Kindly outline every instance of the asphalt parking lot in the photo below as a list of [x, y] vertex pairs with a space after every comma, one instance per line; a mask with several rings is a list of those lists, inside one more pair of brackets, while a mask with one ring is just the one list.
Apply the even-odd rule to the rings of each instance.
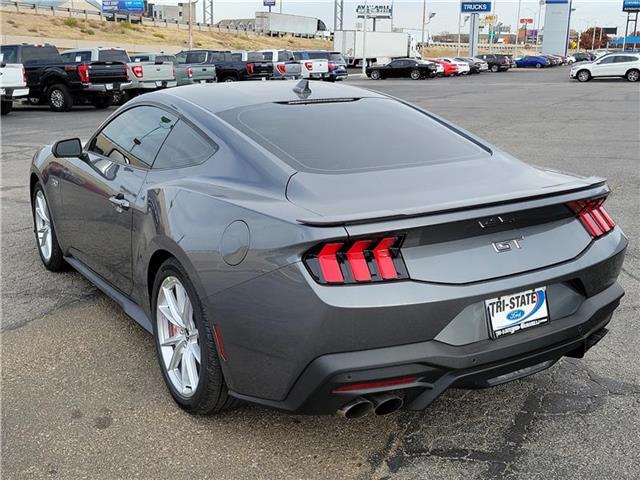
[[584, 84], [569, 81], [566, 66], [542, 71], [532, 70], [426, 81], [349, 79], [348, 83], [376, 89], [419, 104], [477, 134], [524, 161], [566, 171], [607, 177], [613, 192], [606, 205], [609, 212], [631, 240], [620, 281], [627, 293], [610, 326], [610, 334], [582, 360], [564, 359], [549, 370], [526, 379], [487, 390], [449, 391], [424, 412], [350, 420], [333, 417], [292, 416], [248, 405], [216, 417], [191, 417], [177, 409], [165, 388], [156, 361], [151, 337], [77, 273], [52, 274], [41, 266], [33, 237], [27, 182], [29, 163], [38, 145], [69, 137], [87, 138], [108, 112], [83, 107], [58, 115], [45, 108], [19, 107], [2, 121], [1, 195], [2, 205], [2, 471], [4, 478], [133, 478], [308, 479], [349, 478], [364, 479], [577, 478], [640, 478], [640, 322], [640, 244], [640, 88], [623, 80], [594, 81]]

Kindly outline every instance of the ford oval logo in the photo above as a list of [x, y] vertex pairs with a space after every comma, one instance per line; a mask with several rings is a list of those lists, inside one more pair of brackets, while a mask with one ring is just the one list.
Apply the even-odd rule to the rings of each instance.
[[525, 313], [525, 311], [521, 309], [517, 309], [512, 311], [507, 314], [507, 319], [511, 321], [514, 321], [519, 319], [523, 317]]

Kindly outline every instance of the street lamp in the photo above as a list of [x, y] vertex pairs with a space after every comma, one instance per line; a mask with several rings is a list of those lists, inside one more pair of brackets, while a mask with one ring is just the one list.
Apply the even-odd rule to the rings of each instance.
[[422, 25], [421, 48], [421, 54], [423, 53], [425, 42], [425, 28], [436, 15], [436, 13], [434, 12], [430, 12], [428, 16], [428, 20], [426, 17], [426, 0], [423, 4], [423, 16]]
[[188, 50], [192, 50], [193, 45], [192, 24], [192, 3], [197, 3], [198, 0], [194, 0], [193, 2], [190, 0], [188, 2]]

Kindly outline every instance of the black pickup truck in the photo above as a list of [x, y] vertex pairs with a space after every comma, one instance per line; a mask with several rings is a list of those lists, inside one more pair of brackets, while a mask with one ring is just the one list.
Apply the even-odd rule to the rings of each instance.
[[100, 109], [109, 107], [113, 100], [113, 92], [121, 90], [129, 85], [129, 81], [126, 64], [119, 62], [90, 62], [72, 63], [64, 62], [55, 46], [49, 45], [14, 44], [0, 46], [3, 57], [7, 62], [23, 64], [25, 69], [30, 103], [35, 104], [48, 103], [52, 111], [69, 111], [75, 103], [89, 103]]
[[270, 79], [273, 74], [273, 62], [265, 61], [263, 55], [255, 52], [239, 52], [208, 50], [190, 50], [192, 51], [178, 53], [176, 56], [177, 59], [185, 58], [185, 63], [192, 65], [214, 65], [216, 70], [217, 82], [231, 82], [236, 81]]

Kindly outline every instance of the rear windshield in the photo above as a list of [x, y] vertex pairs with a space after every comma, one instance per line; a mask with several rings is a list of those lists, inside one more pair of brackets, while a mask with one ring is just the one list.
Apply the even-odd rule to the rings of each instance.
[[374, 98], [363, 98], [354, 100], [296, 104], [270, 103], [237, 108], [219, 113], [221, 118], [276, 155], [296, 170], [327, 173], [339, 173], [403, 167], [463, 160], [489, 154], [476, 144], [458, 135], [420, 111], [394, 100]]
[[48, 62], [53, 63], [57, 62], [62, 63], [62, 60], [56, 47], [52, 46], [39, 46], [25, 45], [21, 47], [21, 58], [18, 58], [18, 48], [14, 46], [2, 47], [1, 51], [4, 55], [3, 61], [6, 63], [22, 63], [26, 65], [40, 63], [44, 63]]
[[263, 53], [261, 52], [248, 52], [247, 55], [247, 61], [251, 61], [255, 62], [260, 61], [264, 61], [265, 57]]
[[1, 57], [0, 60], [5, 63], [12, 64], [19, 63], [17, 60], [17, 47], [13, 46], [2, 46], [0, 50]]
[[104, 62], [117, 62], [128, 63], [130, 60], [128, 54], [123, 50], [108, 49], [110, 50], [99, 50], [98, 60]]
[[334, 52], [319, 51], [315, 52], [308, 52], [308, 57], [311, 59], [323, 59], [338, 63], [345, 63], [343, 58], [341, 54]]

